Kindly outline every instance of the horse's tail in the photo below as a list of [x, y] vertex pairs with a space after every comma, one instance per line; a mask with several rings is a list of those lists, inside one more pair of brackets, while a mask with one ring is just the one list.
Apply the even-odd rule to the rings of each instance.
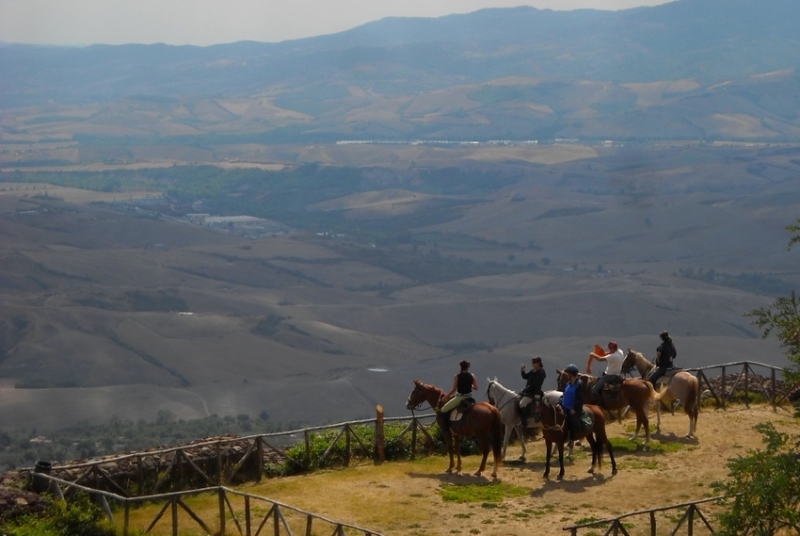
[[492, 425], [492, 443], [493, 455], [495, 462], [495, 468], [502, 466], [503, 459], [502, 455], [503, 435], [503, 427], [502, 416], [499, 410], [493, 407], [493, 413], [494, 417]]
[[645, 383], [649, 386], [650, 392], [650, 398], [654, 399], [658, 403], [667, 391], [669, 387], [665, 384], [662, 384], [660, 391], [656, 391], [651, 382], [647, 381]]

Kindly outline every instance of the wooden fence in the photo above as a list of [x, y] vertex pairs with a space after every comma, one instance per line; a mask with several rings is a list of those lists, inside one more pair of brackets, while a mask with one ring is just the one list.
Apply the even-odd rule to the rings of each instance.
[[[292, 536], [296, 534], [312, 535], [312, 528], [317, 533], [324, 531], [334, 536], [346, 536], [350, 534], [362, 534], [366, 536], [383, 536], [381, 532], [334, 520], [258, 495], [245, 493], [222, 486], [216, 486], [192, 490], [136, 497], [128, 497], [83, 486], [48, 475], [37, 474], [37, 479], [48, 481], [48, 489], [54, 496], [64, 499], [65, 493], [61, 486], [67, 488], [67, 492], [87, 492], [102, 506], [111, 522], [115, 522], [110, 502], [118, 504], [123, 515], [122, 526], [123, 536], [131, 534], [130, 512], [132, 507], [146, 503], [150, 505], [162, 505], [155, 516], [146, 527], [137, 527], [133, 529], [136, 534], [152, 533], [160, 523], [169, 525], [172, 536], [178, 536], [180, 530], [184, 533], [196, 524], [205, 534], [224, 535], [233, 533], [245, 536]], [[183, 498], [209, 494], [217, 494], [218, 507], [212, 516], [214, 521], [205, 518], [188, 504]]]
[[[741, 361], [724, 364], [685, 369], [689, 371], [696, 371], [701, 389], [707, 389], [720, 407], [725, 408], [727, 403], [733, 398], [735, 393], [740, 392], [744, 393], [744, 403], [749, 407], [751, 392], [762, 395], [773, 407], [773, 411], [777, 411], [778, 406], [788, 401], [788, 391], [779, 392], [777, 375], [783, 368], [756, 362]], [[706, 372], [720, 369], [719, 381], [712, 381]], [[762, 381], [763, 376], [756, 372], [756, 368], [766, 369], [769, 373], [769, 381]], [[734, 372], [731, 377], [727, 372], [732, 369], [738, 370], [738, 373]]]
[[670, 520], [669, 535], [675, 535], [684, 526], [688, 535], [693, 536], [696, 529], [695, 525], [709, 534], [713, 534], [715, 530], [701, 510], [699, 506], [709, 503], [715, 504], [724, 499], [723, 495], [689, 502], [626, 513], [616, 517], [575, 525], [566, 526], [562, 530], [569, 531], [572, 536], [576, 536], [579, 529], [596, 529], [602, 527], [608, 527], [603, 536], [617, 535], [631, 536], [622, 521], [635, 517], [649, 516], [649, 536], [657, 536], [657, 514], [673, 510], [682, 511], [681, 517], [675, 522]]

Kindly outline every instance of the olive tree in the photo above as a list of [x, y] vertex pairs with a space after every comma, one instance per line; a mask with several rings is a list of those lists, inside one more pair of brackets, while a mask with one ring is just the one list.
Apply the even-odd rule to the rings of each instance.
[[777, 431], [771, 423], [761, 423], [754, 428], [763, 435], [762, 440], [766, 446], [766, 450], [754, 450], [728, 461], [727, 465], [730, 470], [727, 482], [712, 482], [711, 487], [727, 497], [723, 502], [728, 506], [727, 510], [717, 516], [722, 526], [716, 533], [721, 536], [731, 536], [748, 535], [755, 536], [800, 535], [800, 449], [800, 436], [793, 436]]
[[[776, 299], [770, 307], [756, 309], [746, 314], [753, 318], [753, 324], [759, 327], [762, 331], [762, 337], [766, 339], [772, 332], [776, 335], [782, 347], [786, 348], [786, 355], [794, 365], [784, 370], [785, 379], [792, 385], [800, 383], [800, 302], [794, 290], [788, 296], [780, 297]], [[793, 234], [788, 244], [788, 249], [800, 242], [800, 218], [795, 225], [790, 225], [785, 228]]]

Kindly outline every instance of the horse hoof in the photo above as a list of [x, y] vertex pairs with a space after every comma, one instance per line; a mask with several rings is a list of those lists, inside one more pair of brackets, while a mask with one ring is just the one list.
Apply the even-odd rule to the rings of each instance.
[[523, 455], [522, 455], [517, 459], [520, 461], [524, 462], [526, 461], [526, 457]]
[[452, 474], [453, 472], [452, 468], [450, 468], [445, 471], [448, 474]]
[[592, 468], [590, 468], [587, 472], [591, 474], [592, 474], [596, 471], [595, 470], [592, 466]]
[[562, 481], [563, 479], [563, 475], [561, 474], [560, 473], [557, 477], [557, 481]]
[[612, 475], [616, 475], [618, 471], [615, 467], [612, 471]]

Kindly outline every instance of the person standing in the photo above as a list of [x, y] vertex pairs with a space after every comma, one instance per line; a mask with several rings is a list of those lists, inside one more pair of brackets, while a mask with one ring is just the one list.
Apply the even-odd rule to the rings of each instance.
[[591, 390], [593, 397], [602, 405], [601, 393], [604, 385], [610, 382], [619, 382], [623, 380], [622, 372], [622, 367], [624, 359], [624, 354], [619, 348], [616, 342], [608, 342], [609, 353], [603, 356], [593, 352], [589, 354], [589, 358], [587, 364], [587, 373], [592, 374], [592, 360], [606, 361], [606, 369], [601, 377], [597, 379]]
[[443, 416], [444, 427], [446, 430], [449, 426], [449, 419], [448, 414], [451, 410], [456, 408], [465, 399], [472, 397], [472, 392], [478, 390], [477, 378], [469, 370], [471, 363], [467, 360], [463, 360], [459, 363], [460, 367], [460, 372], [454, 376], [453, 386], [445, 397], [450, 399], [438, 410]]
[[571, 364], [566, 367], [565, 372], [568, 376], [569, 380], [564, 387], [563, 393], [561, 401], [561, 405], [565, 413], [565, 442], [571, 441], [579, 430], [579, 423], [584, 403], [585, 385], [578, 375], [579, 371], [577, 365]]
[[536, 396], [543, 396], [542, 386], [546, 377], [546, 373], [543, 367], [541, 357], [537, 356], [532, 358], [532, 370], [526, 372], [524, 364], [521, 364], [520, 370], [522, 378], [526, 380], [526, 385], [521, 394], [522, 396], [519, 405], [523, 429], [527, 429], [528, 406]]
[[657, 380], [663, 376], [669, 369], [673, 368], [673, 361], [677, 355], [677, 351], [669, 334], [666, 330], [660, 333], [660, 337], [662, 342], [657, 349], [656, 364], [656, 368], [647, 378], [652, 384], [655, 390]]

